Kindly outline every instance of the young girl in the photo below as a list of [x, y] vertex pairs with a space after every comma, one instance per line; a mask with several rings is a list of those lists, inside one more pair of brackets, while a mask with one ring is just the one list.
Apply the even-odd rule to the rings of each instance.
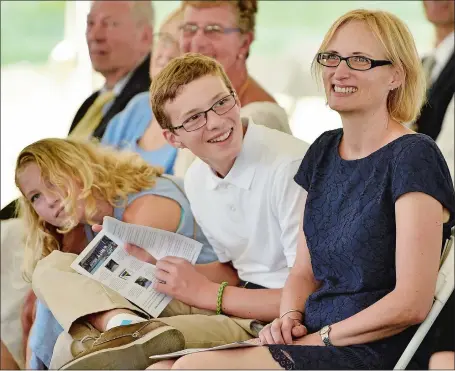
[[[31, 280], [36, 263], [56, 250], [65, 253], [79, 254], [93, 237], [90, 224], [102, 224], [103, 216], [110, 216], [129, 223], [144, 225], [177, 233], [193, 238], [203, 243], [203, 249], [198, 259], [198, 263], [207, 263], [216, 260], [216, 256], [194, 219], [180, 179], [169, 176], [162, 176], [162, 170], [150, 166], [136, 154], [125, 152], [120, 153], [107, 148], [102, 148], [92, 143], [79, 142], [67, 139], [44, 139], [27, 146], [19, 155], [16, 167], [16, 184], [22, 193], [20, 213], [25, 222], [27, 230], [26, 250], [24, 258], [24, 269], [25, 277]], [[62, 330], [50, 312], [42, 303], [38, 302], [37, 309], [37, 316], [30, 340], [31, 349], [38, 352], [33, 359], [39, 358], [48, 368], [56, 338]], [[57, 319], [64, 328], [64, 321]], [[65, 282], [71, 290], [71, 282]]]

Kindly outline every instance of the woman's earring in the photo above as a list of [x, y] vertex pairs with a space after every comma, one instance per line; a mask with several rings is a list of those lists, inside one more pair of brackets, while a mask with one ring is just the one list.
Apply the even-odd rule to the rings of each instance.
[[243, 59], [244, 57], [245, 56], [241, 53], [239, 53], [237, 57], [239, 59]]

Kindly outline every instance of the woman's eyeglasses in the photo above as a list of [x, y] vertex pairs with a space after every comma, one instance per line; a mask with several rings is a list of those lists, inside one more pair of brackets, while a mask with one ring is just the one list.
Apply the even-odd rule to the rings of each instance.
[[344, 60], [348, 66], [350, 68], [354, 70], [365, 71], [379, 66], [388, 65], [392, 64], [392, 62], [387, 60], [376, 60], [363, 56], [359, 55], [347, 57], [341, 57], [340, 55], [333, 53], [317, 53], [317, 62], [322, 65], [326, 67], [337, 67]]

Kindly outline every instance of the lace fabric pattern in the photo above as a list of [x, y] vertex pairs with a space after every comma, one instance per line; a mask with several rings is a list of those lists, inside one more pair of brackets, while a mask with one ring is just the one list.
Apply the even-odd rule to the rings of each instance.
[[[361, 360], [364, 358], [371, 357], [375, 358], [374, 355], [365, 350], [357, 347], [344, 347], [340, 348], [336, 347], [308, 346], [269, 345], [269, 351], [274, 359], [283, 369], [290, 370], [310, 369], [312, 370], [363, 369], [372, 369], [372, 364], [371, 359], [367, 364]], [[375, 368], [381, 368], [382, 365], [375, 360]]]
[[[455, 208], [455, 195], [448, 167], [439, 149], [431, 138], [421, 134], [407, 134], [393, 141], [364, 158], [350, 161], [341, 158], [338, 149], [343, 133], [342, 128], [322, 134], [312, 145], [305, 156], [294, 180], [308, 192], [304, 215], [304, 229], [315, 279], [322, 283], [320, 288], [307, 299], [305, 310], [305, 323], [310, 333], [318, 331], [325, 325], [336, 323], [354, 315], [378, 301], [393, 290], [396, 284], [396, 232], [395, 203], [399, 197], [410, 192], [421, 192], [429, 195], [440, 202], [450, 213], [450, 220], [443, 225], [446, 236], [454, 222]], [[417, 328], [413, 326], [394, 336], [364, 345], [341, 347], [269, 346], [270, 351], [275, 360], [285, 369], [392, 369]]]

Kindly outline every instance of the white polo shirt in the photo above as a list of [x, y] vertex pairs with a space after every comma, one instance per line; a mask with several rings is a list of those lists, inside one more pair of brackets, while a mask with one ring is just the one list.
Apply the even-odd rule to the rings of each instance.
[[306, 191], [295, 183], [293, 179], [308, 148], [308, 144], [290, 135], [262, 126], [254, 124], [251, 119], [242, 118], [243, 123], [248, 126], [244, 139], [242, 149], [231, 170], [224, 179], [218, 177], [206, 163], [197, 158], [188, 170], [185, 177], [185, 190], [189, 199], [194, 216], [217, 254], [220, 262], [232, 262], [241, 280], [254, 283], [269, 288], [282, 288], [295, 259], [299, 224], [306, 198]]

